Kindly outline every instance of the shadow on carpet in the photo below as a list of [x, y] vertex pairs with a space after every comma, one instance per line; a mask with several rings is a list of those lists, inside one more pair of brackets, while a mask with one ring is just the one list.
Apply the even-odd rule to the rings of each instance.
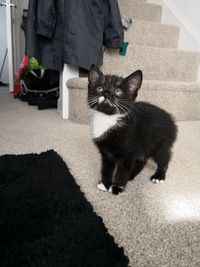
[[101, 217], [97, 216], [91, 205], [85, 198], [79, 187], [70, 173], [66, 165], [59, 155], [55, 151], [51, 150], [40, 154], [14, 155], [6, 155], [0, 157], [0, 255], [1, 267], [25, 266], [38, 267], [80, 267], [123, 267], [128, 266], [128, 259], [124, 254], [123, 248], [119, 248], [115, 243], [113, 237], [108, 234], [107, 230], [102, 221]]

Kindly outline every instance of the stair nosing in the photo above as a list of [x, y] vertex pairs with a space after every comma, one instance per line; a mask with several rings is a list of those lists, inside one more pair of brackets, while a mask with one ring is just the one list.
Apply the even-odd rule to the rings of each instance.
[[[132, 47], [137, 47], [150, 49], [154, 49], [156, 51], [160, 50], [160, 51], [162, 50], [166, 52], [166, 51], [170, 52], [174, 52], [187, 54], [200, 56], [200, 52], [196, 51], [189, 51], [183, 50], [179, 50], [175, 48], [163, 47], [159, 47], [146, 45], [132, 44], [130, 43], [128, 47], [129, 50], [131, 46]], [[119, 52], [115, 49], [107, 49], [105, 50], [112, 51]]]
[[[179, 26], [170, 24], [157, 22], [153, 21], [149, 21], [140, 19], [133, 19], [133, 22], [131, 26], [129, 27], [134, 27], [134, 22], [137, 21], [135, 22], [149, 23], [147, 24], [151, 23], [149, 24], [160, 25], [166, 27], [173, 28], [179, 31], [180, 31], [180, 27]], [[126, 32], [130, 31], [128, 30], [126, 31], [124, 32]]]
[[[143, 5], [152, 6], [153, 8], [153, 6], [160, 9], [162, 12], [162, 6], [159, 4], [152, 3], [140, 1], [134, 1], [137, 3], [141, 5]], [[121, 8], [120, 4], [118, 1], [119, 8]]]

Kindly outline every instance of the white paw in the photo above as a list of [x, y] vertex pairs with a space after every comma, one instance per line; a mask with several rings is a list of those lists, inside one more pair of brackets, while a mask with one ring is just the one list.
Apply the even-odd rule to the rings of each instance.
[[112, 187], [114, 186], [111, 186], [108, 191], [110, 193], [112, 193]]
[[154, 183], [159, 184], [163, 184], [164, 182], [164, 180], [154, 179], [150, 180]]
[[103, 183], [99, 183], [98, 185], [97, 183], [97, 189], [98, 189], [102, 191], [107, 191], [107, 190]]

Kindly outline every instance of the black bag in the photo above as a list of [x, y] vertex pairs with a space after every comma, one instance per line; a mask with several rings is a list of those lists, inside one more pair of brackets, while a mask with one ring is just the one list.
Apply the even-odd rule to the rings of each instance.
[[57, 107], [57, 101], [59, 97], [59, 71], [41, 69], [30, 70], [26, 69], [22, 71], [24, 72], [23, 73], [20, 81], [21, 91], [20, 99], [23, 101], [27, 101], [29, 105], [34, 105], [38, 106], [38, 109], [55, 108]]

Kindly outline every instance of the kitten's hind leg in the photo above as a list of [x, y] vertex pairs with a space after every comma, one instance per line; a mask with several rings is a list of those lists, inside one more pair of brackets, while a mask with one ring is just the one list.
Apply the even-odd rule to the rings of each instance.
[[157, 169], [155, 173], [150, 179], [153, 183], [158, 183], [156, 184], [163, 183], [165, 181], [166, 173], [171, 156], [171, 151], [169, 150], [159, 149], [153, 157], [153, 158], [157, 164]]
[[134, 164], [133, 166], [134, 166], [130, 176], [129, 179], [129, 180], [133, 180], [142, 170], [144, 167], [146, 163], [146, 159], [137, 159]]
[[114, 182], [112, 186], [110, 187], [109, 192], [116, 195], [123, 192], [125, 189], [127, 183], [129, 179], [131, 170], [131, 160], [121, 160], [117, 162], [117, 167], [116, 172], [114, 176]]

